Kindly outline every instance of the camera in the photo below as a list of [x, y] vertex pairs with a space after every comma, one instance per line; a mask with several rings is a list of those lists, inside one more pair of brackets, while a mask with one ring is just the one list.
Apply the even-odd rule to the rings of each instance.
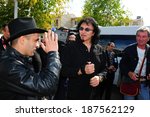
[[[51, 30], [58, 35], [58, 40], [63, 42], [67, 42], [66, 41], [68, 35], [68, 32], [64, 32], [60, 30]], [[39, 39], [40, 43], [44, 38], [44, 34], [40, 34]]]
[[67, 42], [66, 41], [68, 35], [68, 32], [66, 32], [59, 30], [55, 30], [57, 31], [53, 31], [58, 35], [58, 40], [63, 42]]
[[44, 34], [42, 32], [39, 36], [39, 42], [43, 42], [42, 41], [44, 38]]

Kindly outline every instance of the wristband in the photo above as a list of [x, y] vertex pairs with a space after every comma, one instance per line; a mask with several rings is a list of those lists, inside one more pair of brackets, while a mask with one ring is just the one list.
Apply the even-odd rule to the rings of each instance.
[[99, 76], [99, 82], [102, 82], [103, 81], [103, 77], [101, 76]]

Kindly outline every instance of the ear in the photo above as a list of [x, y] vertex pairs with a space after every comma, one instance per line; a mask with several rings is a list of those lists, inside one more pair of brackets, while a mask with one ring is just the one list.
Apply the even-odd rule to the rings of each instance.
[[24, 45], [25, 40], [25, 36], [20, 36], [18, 42], [22, 45]]

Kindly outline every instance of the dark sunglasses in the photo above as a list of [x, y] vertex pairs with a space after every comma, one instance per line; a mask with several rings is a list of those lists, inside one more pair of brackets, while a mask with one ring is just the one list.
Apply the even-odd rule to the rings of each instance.
[[87, 28], [79, 27], [79, 31], [81, 31], [85, 30], [86, 32], [93, 31], [92, 29]]

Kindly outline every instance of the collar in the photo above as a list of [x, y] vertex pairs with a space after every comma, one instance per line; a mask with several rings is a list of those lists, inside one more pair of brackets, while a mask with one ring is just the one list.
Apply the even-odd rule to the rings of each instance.
[[6, 51], [12, 56], [13, 56], [19, 60], [21, 60], [23, 63], [28, 61], [29, 63], [30, 59], [28, 58], [31, 58], [23, 55], [15, 49], [13, 47], [9, 46], [8, 46]]

